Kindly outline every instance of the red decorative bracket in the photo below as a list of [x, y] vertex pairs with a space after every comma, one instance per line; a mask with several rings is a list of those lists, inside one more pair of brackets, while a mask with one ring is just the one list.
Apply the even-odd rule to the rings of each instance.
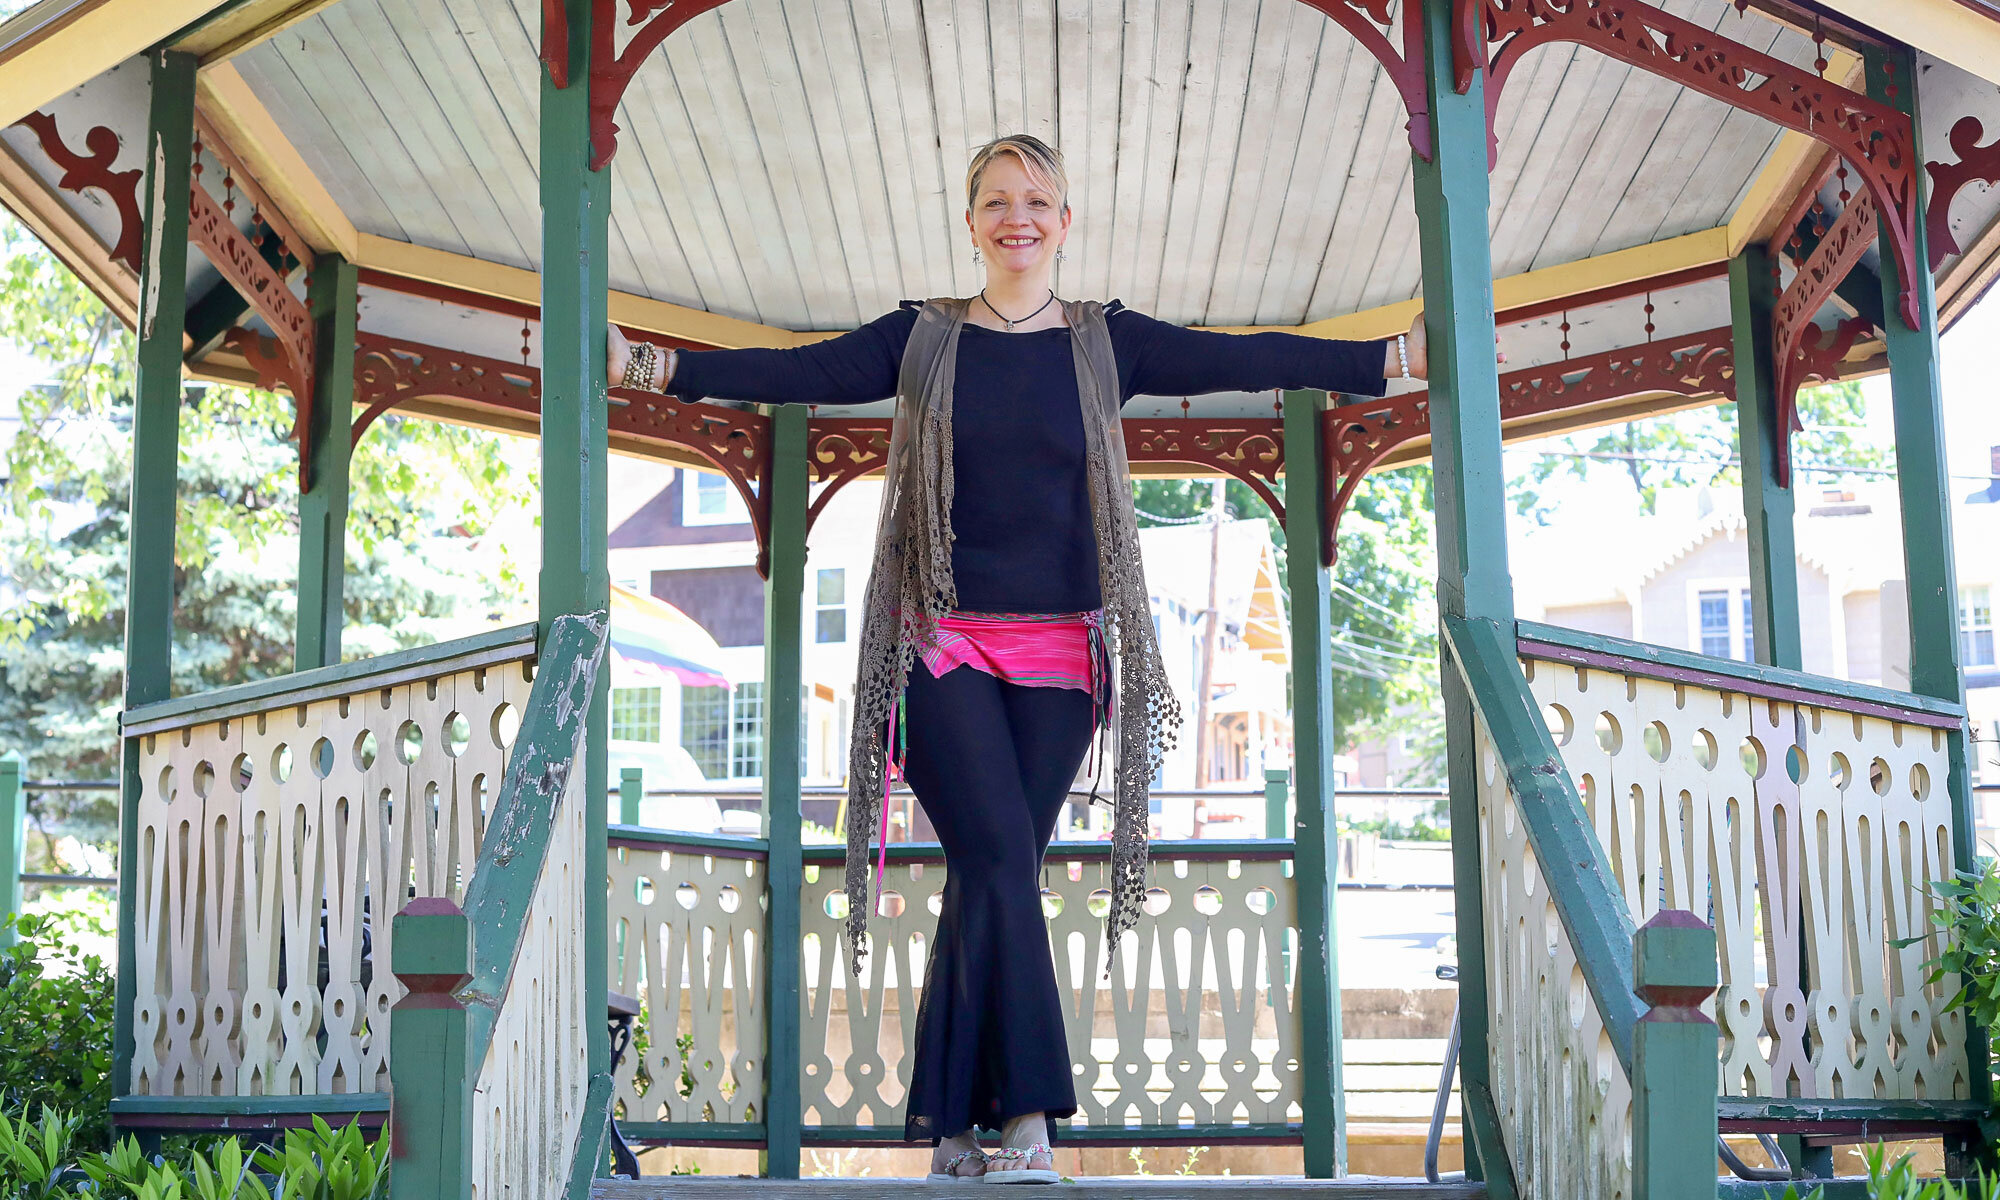
[[[628, 12], [626, 24], [637, 27], [621, 53], [616, 46], [616, 10], [619, 0], [593, 0], [589, 110], [590, 114], [590, 169], [602, 169], [614, 156], [619, 128], [615, 121], [616, 110], [629, 83], [640, 66], [666, 38], [695, 17], [719, 7], [726, 0], [622, 0]], [[544, 62], [555, 52], [550, 30], [560, 27], [557, 37], [567, 56], [567, 22], [558, 21], [551, 25], [545, 14]], [[560, 0], [545, 0], [545, 7], [552, 4], [560, 9]], [[567, 86], [564, 78], [557, 86]]]
[[1947, 256], [1963, 252], [1950, 230], [1949, 209], [1958, 193], [1975, 181], [1990, 184], [2000, 183], [2000, 138], [1985, 146], [1978, 145], [1985, 131], [1979, 117], [1967, 115], [1956, 122], [1948, 135], [1948, 142], [1959, 161], [1949, 164], [1933, 160], [1925, 165], [1931, 180], [1931, 191], [1926, 218], [1930, 266], [1934, 271]]
[[1920, 323], [1913, 272], [1925, 268], [1914, 255], [1918, 211], [1913, 126], [1908, 114], [1639, 0], [1483, 0], [1485, 38], [1492, 47], [1487, 97], [1489, 129], [1507, 78], [1528, 50], [1559, 40], [1586, 46], [1820, 141], [1853, 163], [1877, 203], [1902, 273], [1901, 315], [1912, 329]]
[[300, 478], [302, 491], [312, 487], [310, 434], [313, 399], [314, 331], [308, 306], [292, 292], [287, 277], [272, 267], [234, 224], [203, 186], [196, 182], [190, 189], [189, 240], [203, 251], [227, 283], [235, 289], [276, 334], [275, 353], [249, 330], [235, 330], [226, 336], [226, 343], [243, 352], [266, 389], [281, 384], [294, 396], [296, 411], [294, 433], [300, 441]]
[[1123, 421], [1128, 461], [1183, 464], [1214, 469], [1248, 485], [1282, 523], [1286, 511], [1276, 493], [1275, 484], [1284, 466], [1283, 421], [1275, 418], [1247, 418], [1234, 420], [1175, 418], [1136, 418]]
[[[350, 434], [356, 444], [377, 417], [408, 400], [426, 397], [449, 397], [539, 420], [541, 408], [541, 373], [539, 368], [364, 332], [356, 340], [355, 400], [363, 409]], [[668, 396], [611, 388], [608, 415], [611, 433], [686, 449], [715, 467], [730, 480], [750, 511], [758, 549], [759, 574], [768, 574], [769, 506], [761, 497], [770, 459], [770, 420], [758, 414], [702, 403], [684, 404]]]
[[120, 220], [119, 238], [111, 251], [112, 260], [123, 263], [135, 273], [141, 270], [142, 221], [137, 190], [144, 171], [139, 167], [117, 172], [110, 169], [122, 145], [115, 131], [105, 125], [94, 126], [85, 135], [86, 154], [74, 154], [62, 140], [52, 114], [39, 110], [15, 122], [29, 128], [36, 136], [43, 151], [63, 171], [56, 184], [63, 190], [78, 194], [93, 187], [109, 197]]
[[[1584, 407], [1632, 396], [1666, 393], [1696, 397], [1710, 395], [1735, 396], [1732, 330], [1725, 327], [1505, 373], [1499, 381], [1502, 425], [1528, 417]], [[1333, 535], [1362, 478], [1399, 446], [1430, 433], [1429, 395], [1425, 390], [1333, 408], [1323, 415], [1331, 487], [1323, 495], [1327, 544], [1322, 547], [1323, 561], [1330, 565], [1334, 559]]]
[[[1801, 427], [1796, 408], [1797, 393], [1808, 377], [1831, 379], [1814, 318], [1875, 240], [1877, 215], [1871, 193], [1863, 192], [1854, 195], [1780, 296], [1772, 312], [1774, 354], [1776, 359], [1775, 404], [1777, 427], [1783, 434], [1778, 450], [1777, 475], [1779, 486], [1789, 487], [1790, 435]], [[1855, 340], [1849, 336], [1841, 352]]]
[[1408, 113], [1407, 132], [1413, 151], [1427, 163], [1432, 157], [1425, 72], [1425, 54], [1420, 24], [1409, 11], [1413, 6], [1406, 2], [1402, 33], [1403, 51], [1399, 54], [1389, 40], [1393, 24], [1392, 0], [1304, 0], [1348, 31], [1378, 62], [1397, 89]]
[[851, 418], [808, 421], [807, 459], [813, 483], [826, 485], [808, 507], [806, 527], [808, 534], [833, 495], [847, 484], [886, 466], [893, 421], [888, 418]]

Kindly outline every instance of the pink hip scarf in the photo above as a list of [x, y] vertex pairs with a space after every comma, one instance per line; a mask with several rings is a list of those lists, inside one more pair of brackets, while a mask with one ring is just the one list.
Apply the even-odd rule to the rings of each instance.
[[[1093, 734], [1106, 723], [1111, 692], [1104, 672], [1101, 609], [1076, 613], [971, 613], [955, 611], [938, 620], [935, 642], [920, 651], [921, 661], [934, 677], [941, 678], [949, 671], [962, 665], [1019, 686], [1068, 688], [1090, 692], [1093, 699]], [[902, 777], [901, 696], [892, 698], [886, 745], [890, 748], [878, 832], [880, 840], [874, 905], [879, 910], [881, 883], [886, 871], [887, 826], [892, 780]]]

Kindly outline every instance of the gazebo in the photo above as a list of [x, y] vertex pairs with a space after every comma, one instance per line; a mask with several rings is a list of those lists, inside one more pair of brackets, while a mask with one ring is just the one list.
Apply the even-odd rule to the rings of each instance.
[[[1343, 506], [1368, 470], [1427, 458], [1434, 467], [1459, 939], [1467, 1182], [1406, 1186], [1412, 1196], [1655, 1197], [1763, 1194], [1771, 1177], [1826, 1175], [1832, 1144], [1888, 1134], [1942, 1139], [1954, 1175], [1986, 1155], [1987, 1043], [1920, 967], [1939, 948], [1924, 887], [1974, 862], [1936, 339], [2000, 271], [2000, 13], [1988, 0], [880, 0], [42, 0], [0, 27], [0, 198], [137, 332], [114, 1116], [124, 1129], [270, 1129], [314, 1115], [392, 1124], [396, 1196], [663, 1196], [661, 1181], [604, 1181], [614, 1126], [628, 1139], [761, 1147], [769, 1179], [797, 1178], [803, 1149], [899, 1138], [902, 1062], [941, 860], [934, 846], [895, 846], [869, 975], [842, 973], [835, 857], [801, 844], [796, 763], [770, 756], [761, 838], [698, 837], [609, 823], [605, 765], [606, 459], [614, 451], [721, 472], [753, 513], [767, 595], [767, 745], [798, 740], [804, 548], [828, 494], [881, 465], [889, 412], [697, 404], [606, 388], [604, 325], [684, 346], [792, 346], [854, 326], [899, 300], [978, 286], [952, 235], [958, 168], [993, 133], [1025, 128], [1070, 156], [1078, 222], [1059, 288], [1212, 328], [1374, 338], [1427, 313], [1432, 387], [1363, 402], [1311, 393], [1146, 398], [1125, 409], [1134, 470], [1233, 475], [1269, 501], [1288, 529], [1295, 750], [1291, 838], [1155, 845], [1157, 908], [1102, 979], [1101, 846], [1057, 844], [1045, 884], [1085, 1106], [1062, 1138], [1104, 1144], [1300, 1143], [1308, 1191], [1347, 1189], [1334, 922], [1329, 563]], [[1506, 550], [1502, 441], [1727, 401], [1741, 430], [1757, 662], [1746, 664], [1515, 620]], [[340, 618], [349, 450], [389, 410], [540, 437], [544, 551], [535, 623], [384, 658], [342, 662]], [[189, 376], [253, 383], [294, 397], [303, 513], [295, 674], [195, 695], [169, 695], [177, 422]], [[1885, 370], [1892, 379], [1910, 623], [1908, 693], [1802, 672], [1789, 444], [1801, 385]], [[1771, 1133], [1779, 1162], [1717, 1181], [1717, 1132]], [[606, 1006], [637, 997], [644, 1053]]]

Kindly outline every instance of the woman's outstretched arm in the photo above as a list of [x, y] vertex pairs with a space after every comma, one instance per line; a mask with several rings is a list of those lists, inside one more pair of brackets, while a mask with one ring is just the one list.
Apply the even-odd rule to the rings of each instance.
[[[1279, 332], [1230, 334], [1190, 329], [1163, 322], [1129, 309], [1112, 311], [1109, 321], [1118, 353], [1125, 394], [1192, 395], [1223, 391], [1258, 391], [1287, 388], [1310, 388], [1355, 395], [1380, 396], [1386, 391], [1386, 378], [1403, 374], [1396, 340], [1342, 341]], [[1406, 342], [1411, 378], [1424, 378], [1428, 371], [1420, 319]]]
[[[902, 352], [914, 323], [914, 311], [901, 308], [841, 336], [795, 348], [660, 352], [653, 388], [691, 402], [715, 398], [763, 403], [859, 404], [891, 397], [896, 392]], [[614, 325], [609, 334], [608, 376], [613, 386], [621, 384], [632, 349]]]

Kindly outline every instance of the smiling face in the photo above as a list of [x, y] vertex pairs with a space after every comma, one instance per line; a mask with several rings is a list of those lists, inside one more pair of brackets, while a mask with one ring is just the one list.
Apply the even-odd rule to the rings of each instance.
[[1030, 174], [1017, 154], [996, 154], [981, 174], [967, 219], [975, 245], [983, 256], [989, 271], [1045, 278], [1070, 225], [1071, 215], [1049, 180]]

